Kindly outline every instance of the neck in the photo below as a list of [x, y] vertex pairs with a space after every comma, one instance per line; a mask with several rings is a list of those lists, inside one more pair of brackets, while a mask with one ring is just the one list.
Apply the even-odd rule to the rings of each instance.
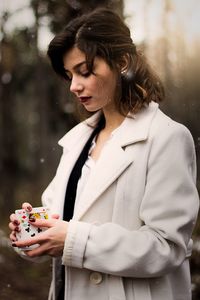
[[122, 123], [125, 118], [125, 116], [124, 116], [117, 111], [115, 110], [111, 111], [103, 111], [103, 112], [105, 119], [105, 126], [104, 130], [108, 132], [111, 132], [118, 127]]

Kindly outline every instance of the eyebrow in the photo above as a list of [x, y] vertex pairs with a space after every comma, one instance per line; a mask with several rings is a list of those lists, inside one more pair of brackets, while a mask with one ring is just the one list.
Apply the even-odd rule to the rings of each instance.
[[[79, 63], [74, 66], [73, 65], [73, 70], [75, 70], [75, 71], [81, 67], [82, 65], [86, 64], [86, 61], [83, 61]], [[69, 70], [64, 68], [64, 70], [67, 72], [71, 72]]]

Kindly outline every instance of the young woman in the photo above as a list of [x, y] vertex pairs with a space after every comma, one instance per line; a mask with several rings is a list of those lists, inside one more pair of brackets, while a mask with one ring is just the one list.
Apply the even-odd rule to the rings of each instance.
[[[53, 215], [49, 220], [31, 222], [36, 226], [44, 226], [49, 228], [36, 237], [25, 241], [17, 241], [15, 233], [19, 228], [19, 224], [14, 213], [10, 218], [11, 239], [15, 248], [39, 243], [39, 248], [25, 252], [27, 257], [32, 258], [50, 254], [53, 258], [53, 278], [49, 299], [86, 300], [191, 300], [191, 289], [189, 263], [192, 247], [191, 237], [198, 211], [198, 193], [195, 185], [196, 165], [193, 140], [188, 130], [182, 125], [174, 121], [160, 111], [158, 103], [163, 97], [162, 84], [150, 69], [143, 56], [136, 48], [131, 39], [129, 29], [117, 15], [107, 9], [100, 9], [71, 21], [64, 30], [51, 41], [48, 52], [54, 70], [69, 83], [70, 91], [75, 95], [76, 101], [90, 113], [93, 113], [91, 117], [77, 125], [58, 142], [63, 148], [63, 154], [54, 179], [46, 189], [42, 198], [43, 204], [49, 206]], [[22, 207], [31, 211], [32, 206], [25, 202]]]

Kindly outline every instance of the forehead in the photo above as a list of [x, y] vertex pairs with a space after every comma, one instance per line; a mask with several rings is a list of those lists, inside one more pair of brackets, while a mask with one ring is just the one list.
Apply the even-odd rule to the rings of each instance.
[[85, 53], [80, 50], [76, 47], [71, 48], [65, 55], [64, 53], [63, 59], [64, 67], [65, 69], [70, 70], [72, 69], [77, 65], [81, 63], [86, 61], [86, 58]]

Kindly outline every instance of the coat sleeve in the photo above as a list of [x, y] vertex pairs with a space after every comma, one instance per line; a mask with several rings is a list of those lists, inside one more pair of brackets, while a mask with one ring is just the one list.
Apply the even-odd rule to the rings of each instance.
[[78, 221], [70, 221], [68, 233], [63, 254], [63, 264], [79, 268], [84, 268], [110, 274], [119, 276], [143, 278], [161, 276], [165, 274], [181, 264], [187, 256], [187, 251], [191, 252], [192, 244], [191, 237], [197, 217], [199, 202], [198, 193], [196, 187], [196, 160], [193, 140], [189, 131], [182, 125], [175, 123], [172, 129], [162, 133], [158, 140], [157, 136], [151, 138], [151, 148], [148, 161], [147, 170], [145, 191], [140, 208], [140, 217], [143, 224], [139, 230], [131, 231], [117, 224], [111, 223], [106, 223], [99, 226]]

